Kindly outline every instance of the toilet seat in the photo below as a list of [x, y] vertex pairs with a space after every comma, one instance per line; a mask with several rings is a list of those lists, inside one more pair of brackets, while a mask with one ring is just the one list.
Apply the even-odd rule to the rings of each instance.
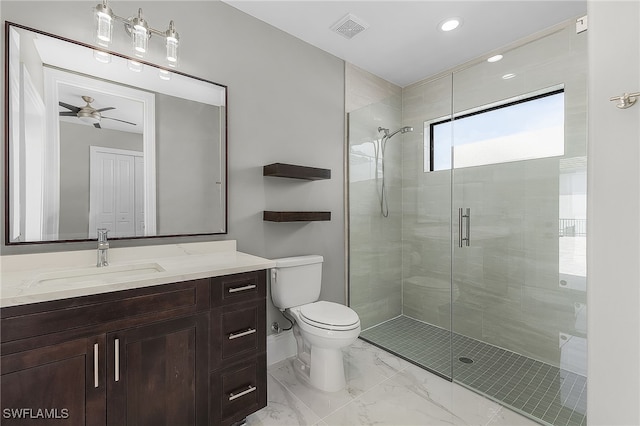
[[346, 306], [336, 303], [324, 301], [320, 301], [308, 304], [300, 306], [300, 319], [307, 324], [321, 329], [338, 331], [345, 330], [352, 330], [360, 327], [360, 322], [357, 313], [350, 308]]

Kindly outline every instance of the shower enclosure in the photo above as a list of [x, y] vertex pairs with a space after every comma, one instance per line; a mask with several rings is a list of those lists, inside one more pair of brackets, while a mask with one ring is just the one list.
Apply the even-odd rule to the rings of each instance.
[[[586, 34], [576, 34], [573, 24], [508, 50], [499, 62], [481, 61], [389, 93], [387, 97], [349, 112], [349, 303], [361, 318], [363, 330], [361, 337], [435, 373], [481, 393], [545, 424], [586, 424], [586, 95]], [[396, 129], [415, 128], [386, 141], [384, 171], [377, 151], [383, 141], [377, 127]], [[389, 213], [386, 218], [380, 210], [383, 177]]]

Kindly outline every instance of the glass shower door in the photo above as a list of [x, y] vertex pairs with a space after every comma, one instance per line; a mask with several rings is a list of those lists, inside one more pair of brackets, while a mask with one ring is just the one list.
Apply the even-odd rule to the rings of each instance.
[[586, 278], [585, 258], [586, 178], [586, 91], [585, 38], [568, 28], [505, 53], [503, 61], [496, 63], [483, 62], [455, 73], [453, 77], [453, 121], [441, 125], [450, 127], [450, 141], [452, 177], [451, 220], [454, 225], [452, 235], [452, 368], [455, 381], [500, 401], [525, 414], [552, 424], [582, 424], [586, 410]]

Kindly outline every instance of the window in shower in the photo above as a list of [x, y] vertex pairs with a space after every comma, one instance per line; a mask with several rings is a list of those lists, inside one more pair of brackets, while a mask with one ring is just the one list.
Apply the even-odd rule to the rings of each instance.
[[462, 112], [455, 116], [453, 123], [450, 117], [425, 123], [425, 142], [424, 171], [451, 170], [451, 143], [453, 139], [453, 154], [454, 168], [460, 168], [558, 156], [564, 155], [564, 88], [543, 93], [531, 94], [498, 104], [486, 105], [481, 108]]

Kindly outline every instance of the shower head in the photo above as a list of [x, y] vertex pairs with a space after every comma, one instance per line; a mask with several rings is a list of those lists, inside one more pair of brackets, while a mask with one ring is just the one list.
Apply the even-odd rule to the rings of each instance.
[[384, 129], [386, 138], [389, 139], [398, 133], [404, 133], [411, 132], [414, 130], [413, 127], [407, 126], [405, 126], [391, 133], [389, 133], [388, 129]]

